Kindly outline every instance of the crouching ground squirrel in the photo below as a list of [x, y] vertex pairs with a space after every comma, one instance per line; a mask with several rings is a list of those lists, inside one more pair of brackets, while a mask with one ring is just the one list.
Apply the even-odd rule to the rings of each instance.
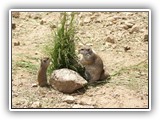
[[85, 74], [87, 81], [88, 79], [90, 83], [92, 83], [98, 80], [103, 80], [109, 78], [107, 77], [111, 77], [110, 76], [108, 72], [104, 70], [103, 62], [102, 60], [91, 48], [87, 47], [84, 47], [80, 49], [79, 52], [79, 53], [83, 55], [82, 60], [81, 58], [80, 62], [85, 68]]
[[39, 68], [38, 75], [38, 82], [39, 86], [44, 87], [44, 86], [48, 86], [47, 79], [47, 74], [46, 76], [47, 69], [50, 63], [50, 59], [47, 57], [45, 57], [41, 59], [40, 70]]

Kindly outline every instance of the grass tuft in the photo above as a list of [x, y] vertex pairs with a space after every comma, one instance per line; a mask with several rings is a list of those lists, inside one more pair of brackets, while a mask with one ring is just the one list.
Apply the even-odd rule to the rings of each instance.
[[69, 16], [66, 12], [65, 12], [61, 14], [61, 20], [60, 24], [57, 28], [53, 35], [53, 39], [49, 41], [45, 48], [44, 48], [47, 55], [50, 56], [51, 60], [51, 66], [50, 64], [48, 71], [50, 75], [53, 71], [54, 70], [58, 69], [65, 68], [71, 69], [77, 72], [82, 76], [84, 77], [84, 69], [78, 62], [78, 58], [75, 51], [75, 30], [74, 21], [75, 13], [72, 12]]

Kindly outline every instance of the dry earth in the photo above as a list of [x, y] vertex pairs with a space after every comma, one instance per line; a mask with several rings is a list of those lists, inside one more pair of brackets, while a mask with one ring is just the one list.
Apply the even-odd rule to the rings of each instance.
[[33, 86], [33, 84], [37, 83], [37, 71], [39, 67], [39, 59], [44, 56], [43, 47], [48, 40], [52, 39], [52, 30], [55, 30], [60, 19], [59, 20], [60, 13], [56, 12], [14, 12], [12, 15], [12, 97], [12, 108], [148, 108], [148, 34], [148, 12], [80, 12], [76, 17], [77, 32], [76, 34], [80, 39], [82, 41], [77, 43], [77, 47], [82, 43], [90, 45], [102, 58], [111, 75], [111, 79], [107, 81], [103, 81], [98, 84], [90, 85], [82, 90], [77, 91], [72, 94], [64, 94], [57, 91], [52, 88], [44, 88]]

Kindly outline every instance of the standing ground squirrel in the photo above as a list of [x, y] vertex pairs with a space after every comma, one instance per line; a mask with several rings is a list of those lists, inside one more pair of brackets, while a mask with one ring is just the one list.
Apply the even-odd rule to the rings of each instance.
[[83, 57], [80, 61], [81, 64], [85, 67], [85, 71], [86, 79], [89, 80], [90, 83], [92, 83], [98, 80], [102, 80], [106, 79], [110, 76], [109, 73], [104, 70], [103, 62], [101, 58], [96, 54], [95, 55], [95, 51], [94, 53], [91, 48], [85, 47], [84, 47], [80, 49], [79, 52], [79, 53], [83, 55]]
[[43, 87], [48, 85], [47, 82], [47, 74], [46, 76], [47, 69], [50, 63], [50, 59], [47, 57], [45, 57], [41, 59], [40, 70], [39, 68], [38, 75], [38, 82], [39, 86]]

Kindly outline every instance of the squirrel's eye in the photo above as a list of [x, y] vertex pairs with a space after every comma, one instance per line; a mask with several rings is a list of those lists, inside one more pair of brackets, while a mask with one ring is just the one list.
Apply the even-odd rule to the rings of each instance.
[[80, 49], [83, 51], [85, 49]]

